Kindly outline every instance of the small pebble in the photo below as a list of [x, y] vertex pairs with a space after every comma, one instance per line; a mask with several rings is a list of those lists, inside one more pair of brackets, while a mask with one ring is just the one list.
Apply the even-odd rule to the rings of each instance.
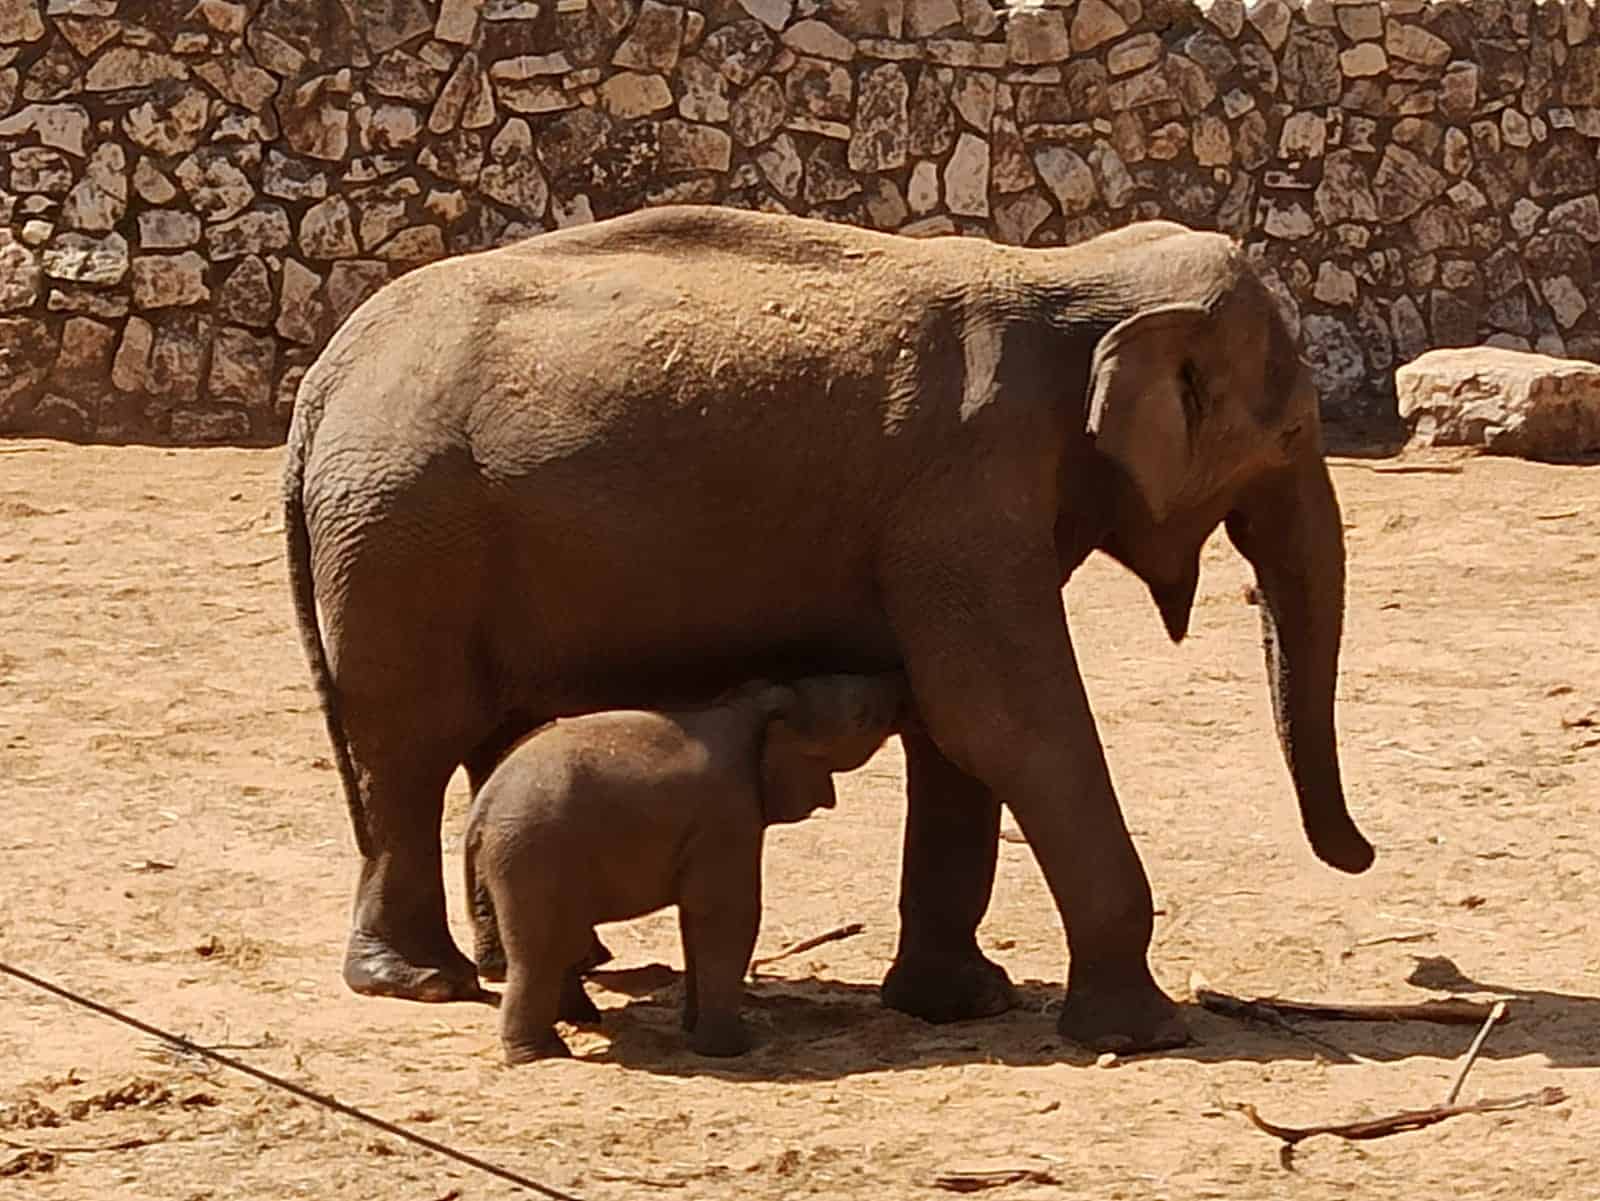
[[1118, 1065], [1119, 1059], [1116, 1053], [1107, 1051], [1099, 1055], [1096, 1060], [1096, 1066], [1100, 1068], [1110, 1068]]

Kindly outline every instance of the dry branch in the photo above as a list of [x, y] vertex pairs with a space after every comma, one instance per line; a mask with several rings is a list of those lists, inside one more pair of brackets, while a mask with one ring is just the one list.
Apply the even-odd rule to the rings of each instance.
[[1462, 474], [1465, 467], [1459, 463], [1403, 463], [1369, 464], [1356, 462], [1341, 465], [1356, 467], [1380, 474]]
[[595, 1169], [592, 1174], [596, 1180], [605, 1182], [632, 1183], [660, 1189], [681, 1189], [687, 1187], [688, 1180], [652, 1176], [605, 1169]]
[[170, 1136], [165, 1132], [155, 1136], [147, 1137], [136, 1136], [107, 1142], [88, 1144], [37, 1144], [0, 1136], [0, 1144], [23, 1151], [39, 1152], [51, 1155], [78, 1154], [87, 1154], [128, 1150], [167, 1142]]
[[1350, 950], [1369, 948], [1389, 944], [1406, 944], [1426, 941], [1437, 936], [1437, 930], [1420, 930], [1402, 934], [1375, 936], [1360, 940], [1352, 944]]
[[1231, 1016], [1241, 1016], [1270, 1021], [1273, 1017], [1305, 1017], [1323, 1020], [1362, 1021], [1423, 1021], [1444, 1024], [1476, 1024], [1484, 1022], [1501, 1002], [1487, 1003], [1452, 997], [1416, 1003], [1334, 1004], [1295, 1001], [1271, 996], [1245, 999], [1203, 988], [1195, 990], [1195, 1000], [1205, 1008]]
[[797, 942], [769, 956], [753, 959], [750, 965], [750, 972], [753, 976], [758, 969], [833, 941], [837, 941], [860, 934], [864, 928], [863, 923], [853, 922]]
[[1531, 1107], [1555, 1105], [1567, 1100], [1567, 1094], [1558, 1087], [1548, 1087], [1538, 1091], [1507, 1098], [1488, 1099], [1464, 1105], [1446, 1105], [1402, 1112], [1368, 1120], [1303, 1127], [1281, 1126], [1262, 1119], [1253, 1105], [1246, 1103], [1229, 1103], [1228, 1107], [1243, 1113], [1257, 1128], [1291, 1146], [1316, 1135], [1331, 1135], [1349, 1140], [1369, 1140], [1423, 1128], [1463, 1114], [1497, 1112]]
[[1504, 1001], [1496, 1001], [1491, 1009], [1465, 1055], [1461, 1066], [1444, 1103], [1447, 1107], [1455, 1103], [1468, 1075], [1480, 1052], [1493, 1025], [1504, 1017], [1506, 1012], [1506, 1005]]
[[1197, 1002], [1209, 1010], [1237, 1019], [1254, 1021], [1310, 1043], [1333, 1055], [1340, 1062], [1361, 1061], [1358, 1057], [1333, 1044], [1295, 1026], [1281, 1013], [1268, 1005], [1216, 992], [1208, 987], [1191, 983], [1192, 994]]
[[1058, 1180], [1047, 1171], [1030, 1168], [1005, 1168], [979, 1171], [967, 1171], [955, 1170], [942, 1172], [933, 1178], [934, 1187], [955, 1192], [967, 1193], [1002, 1187], [1018, 1183], [1058, 1184]]

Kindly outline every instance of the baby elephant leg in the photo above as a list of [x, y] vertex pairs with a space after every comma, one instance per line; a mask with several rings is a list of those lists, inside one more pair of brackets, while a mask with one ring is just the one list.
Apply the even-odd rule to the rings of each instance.
[[571, 1052], [554, 1028], [562, 998], [564, 974], [545, 963], [529, 967], [512, 960], [500, 1009], [501, 1035], [506, 1061], [509, 1065], [523, 1064], [546, 1058], [570, 1057]]
[[497, 984], [506, 980], [507, 967], [506, 954], [501, 938], [492, 899], [486, 887], [474, 878], [468, 868], [468, 901], [474, 933], [474, 958], [480, 980]]
[[507, 982], [501, 1005], [501, 1031], [507, 1062], [515, 1064], [571, 1053], [554, 1029], [556, 1019], [583, 1020], [595, 1013], [572, 969], [587, 947], [591, 934], [587, 921], [562, 912], [558, 873], [528, 872], [511, 881], [496, 881], [492, 894], [507, 958]]
[[711, 856], [713, 861], [688, 872], [679, 911], [688, 977], [684, 1020], [693, 1050], [702, 1055], [722, 1057], [740, 1055], [751, 1047], [751, 1037], [740, 1015], [744, 993], [744, 981], [757, 936], [760, 917], [759, 845], [747, 855]]

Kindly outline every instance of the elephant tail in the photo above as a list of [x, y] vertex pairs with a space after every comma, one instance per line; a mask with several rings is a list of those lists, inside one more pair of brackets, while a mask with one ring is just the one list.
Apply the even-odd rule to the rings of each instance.
[[334, 760], [344, 790], [356, 844], [363, 858], [372, 858], [372, 841], [366, 820], [353, 759], [339, 709], [338, 698], [321, 633], [311, 566], [311, 545], [304, 500], [304, 475], [311, 437], [309, 406], [298, 404], [289, 439], [283, 490], [284, 524], [287, 546], [287, 567], [297, 625], [333, 751]]

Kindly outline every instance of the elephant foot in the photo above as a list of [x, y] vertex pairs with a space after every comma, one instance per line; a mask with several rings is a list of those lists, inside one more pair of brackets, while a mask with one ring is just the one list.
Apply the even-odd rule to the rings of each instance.
[[742, 1020], [737, 1015], [724, 1018], [703, 1017], [695, 1023], [690, 1036], [690, 1044], [693, 1051], [702, 1056], [724, 1058], [739, 1056], [747, 1052], [753, 1044], [748, 1029]]
[[476, 1000], [483, 996], [475, 966], [450, 943], [446, 953], [411, 959], [377, 937], [357, 931], [351, 934], [343, 970], [344, 980], [350, 989], [360, 995], [386, 997], [435, 1003]]
[[1011, 1009], [1016, 1003], [1016, 993], [1005, 970], [974, 949], [960, 952], [900, 953], [881, 985], [882, 1004], [935, 1024], [994, 1016]]
[[552, 1028], [537, 1038], [504, 1043], [504, 1058], [507, 1066], [517, 1066], [548, 1059], [572, 1058], [572, 1051]]
[[1191, 1040], [1178, 1006], [1145, 973], [1142, 982], [1110, 984], [1070, 981], [1057, 1024], [1059, 1032], [1068, 1040], [1093, 1051], [1123, 1054], [1154, 1051], [1183, 1046]]

